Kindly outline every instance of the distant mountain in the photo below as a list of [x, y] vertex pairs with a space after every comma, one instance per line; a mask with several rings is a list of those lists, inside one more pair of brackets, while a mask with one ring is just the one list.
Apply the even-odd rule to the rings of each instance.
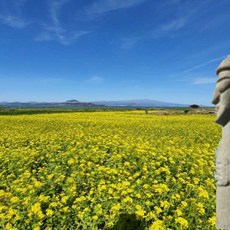
[[104, 106], [100, 104], [96, 104], [88, 102], [80, 102], [76, 100], [68, 100], [64, 102], [0, 102], [0, 106], [9, 107], [14, 107], [21, 108], [19, 107], [30, 108], [63, 108], [82, 107], [100, 107]]
[[189, 107], [189, 105], [173, 103], [157, 101], [158, 100], [141, 99], [131, 100], [111, 101], [103, 101], [85, 102], [81, 102], [77, 100], [73, 99], [72, 100], [68, 100], [64, 102], [33, 102], [35, 101], [27, 102], [0, 102], [0, 106], [10, 107], [14, 107], [21, 108], [19, 107], [32, 108], [63, 108], [82, 107], [133, 107], [183, 107]]
[[72, 100], [68, 100], [64, 103], [79, 103], [79, 101], [74, 99]]
[[91, 103], [97, 104], [95, 105], [101, 104], [109, 106], [130, 106], [135, 107], [139, 106], [146, 107], [188, 107], [189, 105], [184, 104], [172, 103], [159, 101], [155, 100], [145, 99], [138, 99], [134, 100], [130, 100], [112, 101], [95, 101]]

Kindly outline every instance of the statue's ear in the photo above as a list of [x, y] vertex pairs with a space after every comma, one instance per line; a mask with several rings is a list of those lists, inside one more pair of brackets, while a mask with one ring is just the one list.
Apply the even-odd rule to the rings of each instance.
[[212, 103], [213, 104], [217, 105], [219, 103], [220, 99], [220, 93], [218, 89], [216, 88], [213, 94]]

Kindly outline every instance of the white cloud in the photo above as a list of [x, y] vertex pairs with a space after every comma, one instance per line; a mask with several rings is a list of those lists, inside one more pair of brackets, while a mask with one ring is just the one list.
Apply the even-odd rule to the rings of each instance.
[[225, 55], [223, 56], [222, 56], [215, 58], [209, 60], [200, 64], [194, 66], [183, 71], [177, 74], [187, 73], [200, 68], [208, 65], [212, 63], [217, 61], [222, 60], [227, 56]]
[[89, 7], [87, 11], [90, 14], [96, 14], [105, 13], [114, 10], [122, 9], [132, 7], [141, 3], [145, 2], [147, 0], [98, 0]]
[[185, 17], [183, 18], [176, 19], [168, 23], [161, 25], [162, 26], [158, 29], [162, 32], [168, 32], [178, 30], [184, 27], [186, 23], [186, 19]]
[[50, 41], [55, 39], [53, 35], [52, 37], [52, 34], [45, 31], [41, 33], [36, 37], [35, 36], [35, 41]]
[[121, 39], [121, 48], [126, 49], [130, 49], [134, 47], [139, 41], [146, 40], [156, 39], [160, 37], [166, 36], [171, 32], [176, 31], [182, 28], [186, 25], [186, 18], [178, 18], [180, 19], [176, 19], [168, 23], [162, 25], [158, 28], [155, 30], [142, 35], [132, 36], [124, 38]]
[[135, 36], [137, 37], [132, 37], [122, 38], [121, 41], [121, 47], [124, 49], [130, 49], [134, 47], [138, 42], [139, 41], [143, 39], [141, 36]]
[[50, 14], [51, 12], [50, 16], [53, 22], [54, 27], [53, 27], [57, 33], [58, 34], [59, 32], [63, 32], [63, 30], [60, 25], [59, 16], [59, 14], [63, 6], [67, 4], [67, 3], [71, 1], [69, 0], [52, 0], [54, 1], [50, 1]]
[[64, 6], [70, 2], [72, 0], [50, 0], [49, 2], [49, 6], [50, 14], [51, 24], [47, 25], [49, 24], [42, 25], [43, 29], [43, 31], [34, 39], [37, 41], [48, 41], [55, 40], [62, 44], [63, 45], [68, 45], [72, 43], [77, 39], [84, 35], [91, 33], [91, 31], [84, 31], [80, 30], [72, 31], [65, 29], [60, 20], [60, 13]]
[[167, 1], [162, 1], [157, 7], [159, 12], [163, 11], [166, 9], [170, 8], [175, 11], [174, 15], [170, 20], [163, 23], [152, 30], [142, 34], [143, 35], [132, 36], [121, 39], [121, 47], [125, 49], [131, 48], [135, 45], [140, 41], [155, 39], [160, 39], [158, 38], [180, 35], [181, 33], [179, 32], [189, 30], [191, 23], [197, 23], [197, 19], [200, 13], [202, 15], [203, 11], [209, 2], [211, 0], [206, 0], [195, 3], [192, 1], [183, 2], [183, 0], [169, 0]]
[[212, 84], [216, 83], [216, 81], [217, 79], [213, 77], [202, 77], [194, 79], [193, 83], [191, 83], [197, 85], [206, 84]]
[[62, 24], [60, 20], [60, 14], [63, 8], [67, 4], [73, 0], [47, 0], [50, 13], [50, 22], [47, 22], [31, 21], [25, 18], [23, 10], [28, 0], [0, 0], [0, 23], [2, 23], [13, 28], [21, 29], [33, 23], [37, 25], [41, 26], [41, 32], [33, 39], [36, 41], [50, 41], [55, 40], [64, 45], [68, 45], [72, 43], [79, 38], [84, 35], [91, 33], [91, 31], [79, 30], [69, 30], [65, 28]]
[[98, 84], [103, 82], [104, 80], [104, 78], [100, 76], [95, 75], [97, 76], [93, 76], [86, 81], [89, 83], [94, 84]]
[[[179, 75], [184, 75], [186, 73], [192, 72], [194, 70], [199, 69], [210, 64], [224, 59], [224, 57], [225, 59], [227, 55], [223, 55], [225, 56], [222, 56], [208, 60], [208, 61], [195, 65], [182, 71], [171, 75], [171, 77], [175, 77]], [[184, 81], [183, 79], [182, 81]], [[185, 81], [187, 81], [186, 79]]]
[[44, 31], [41, 33], [36, 37], [35, 36], [35, 41], [49, 41], [56, 40], [63, 45], [69, 45], [71, 44], [77, 39], [84, 35], [91, 33], [92, 32], [86, 31], [79, 31], [71, 32], [65, 31], [65, 33], [61, 34], [60, 33], [58, 37], [56, 33], [53, 33], [49, 31]]
[[71, 44], [76, 40], [81, 37], [90, 33], [92, 32], [90, 31], [74, 31], [70, 32], [66, 32], [65, 34], [59, 36], [58, 39], [59, 42], [64, 45], [69, 45]]
[[4, 24], [9, 26], [13, 28], [19, 28], [17, 29], [23, 28], [30, 24], [30, 22], [28, 22], [21, 18], [17, 16], [9, 15], [0, 15], [0, 21]]
[[20, 29], [25, 27], [32, 23], [31, 22], [25, 19], [22, 12], [27, 0], [23, 0], [13, 1], [13, 2], [9, 0], [8, 1], [0, 0], [0, 22], [10, 27]]
[[188, 21], [188, 20], [187, 16], [182, 16], [184, 17], [181, 17], [174, 19], [169, 22], [165, 23], [161, 25], [150, 33], [149, 38], [154, 39], [155, 39], [170, 35], [174, 32], [176, 32], [182, 29], [187, 25]]

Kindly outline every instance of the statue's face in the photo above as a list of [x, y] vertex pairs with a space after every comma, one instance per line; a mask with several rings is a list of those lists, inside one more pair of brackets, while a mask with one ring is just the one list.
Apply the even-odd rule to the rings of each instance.
[[224, 126], [230, 121], [230, 71], [222, 71], [219, 75], [220, 78], [219, 79], [217, 82], [216, 87], [213, 98], [212, 103], [216, 105], [217, 105], [217, 117], [216, 122], [221, 125]]

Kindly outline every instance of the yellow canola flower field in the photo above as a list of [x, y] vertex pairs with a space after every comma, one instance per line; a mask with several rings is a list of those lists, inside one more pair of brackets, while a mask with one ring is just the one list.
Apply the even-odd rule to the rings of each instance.
[[142, 111], [127, 112], [105, 112], [71, 113], [7, 116], [0, 116], [0, 229], [31, 229], [35, 230], [68, 229], [96, 230], [103, 229], [131, 229], [142, 230], [197, 229], [208, 230], [215, 229], [215, 182], [213, 177], [214, 167], [214, 154], [221, 136], [221, 128], [214, 123], [215, 115], [183, 115], [159, 116], [151, 114], [147, 115]]

